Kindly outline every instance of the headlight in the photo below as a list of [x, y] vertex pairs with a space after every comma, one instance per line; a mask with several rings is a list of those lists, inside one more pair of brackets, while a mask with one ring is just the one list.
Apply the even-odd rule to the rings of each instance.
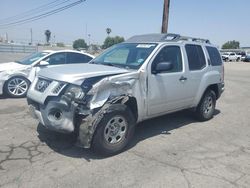
[[70, 97], [74, 99], [79, 100], [83, 99], [84, 95], [85, 95], [81, 87], [72, 85], [73, 86], [68, 86], [70, 87], [66, 90], [65, 94]]

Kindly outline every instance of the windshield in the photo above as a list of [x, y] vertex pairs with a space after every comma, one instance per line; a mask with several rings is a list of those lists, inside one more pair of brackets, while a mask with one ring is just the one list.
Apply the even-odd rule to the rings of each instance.
[[33, 63], [37, 60], [47, 55], [48, 54], [50, 53], [47, 52], [36, 52], [38, 53], [34, 53], [24, 58], [19, 61], [15, 61], [18, 63], [26, 65], [29, 65]]
[[150, 43], [121, 43], [116, 45], [115, 45], [107, 50], [99, 56], [92, 61], [92, 63], [99, 64], [107, 65], [110, 66], [114, 66], [132, 69], [139, 69], [140, 67], [145, 61], [158, 44]]

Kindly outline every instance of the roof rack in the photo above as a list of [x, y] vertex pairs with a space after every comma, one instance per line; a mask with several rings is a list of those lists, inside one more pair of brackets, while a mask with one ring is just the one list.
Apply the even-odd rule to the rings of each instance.
[[164, 34], [153, 34], [137, 35], [130, 38], [125, 42], [156, 42], [173, 41], [188, 41], [199, 42], [206, 43], [210, 44], [210, 41], [207, 39], [196, 38], [184, 36], [182, 36], [178, 34], [171, 33], [168, 33]]

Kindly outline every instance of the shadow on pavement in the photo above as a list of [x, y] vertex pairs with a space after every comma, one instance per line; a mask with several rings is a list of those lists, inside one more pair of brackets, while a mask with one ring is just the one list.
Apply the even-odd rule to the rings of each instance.
[[0, 99], [5, 99], [8, 98], [4, 95], [0, 95]]
[[[127, 150], [133, 147], [138, 143], [142, 141], [151, 137], [157, 136], [161, 134], [171, 134], [170, 131], [193, 123], [198, 121], [193, 117], [192, 112], [185, 110], [186, 111], [181, 111], [145, 121], [137, 125], [134, 137], [127, 148]], [[102, 157], [95, 155], [97, 154], [92, 153], [90, 149], [86, 149], [80, 148], [75, 146], [76, 136], [72, 134], [68, 135], [55, 132], [48, 130], [39, 124], [37, 128], [38, 136], [41, 142], [45, 142], [52, 150], [63, 155], [76, 158], [83, 158], [89, 161], [92, 159], [102, 159]], [[221, 112], [218, 110], [215, 111], [215, 116]]]

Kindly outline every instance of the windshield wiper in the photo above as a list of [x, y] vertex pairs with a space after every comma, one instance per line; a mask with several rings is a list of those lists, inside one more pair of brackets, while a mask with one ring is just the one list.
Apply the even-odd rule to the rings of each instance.
[[116, 64], [110, 63], [102, 63], [102, 65], [112, 66], [116, 66]]

